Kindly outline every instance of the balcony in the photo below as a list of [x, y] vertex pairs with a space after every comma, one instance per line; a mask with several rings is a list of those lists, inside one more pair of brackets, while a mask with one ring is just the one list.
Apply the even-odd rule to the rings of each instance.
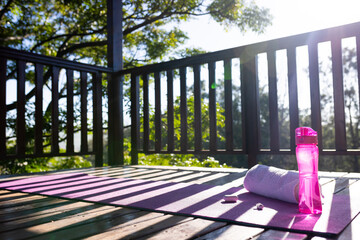
[[[109, 68], [93, 66], [1, 47], [1, 79], [2, 89], [0, 106], [1, 116], [0, 155], [3, 162], [40, 157], [83, 155], [94, 155], [94, 166], [102, 166], [104, 161], [110, 165], [124, 164], [124, 118], [131, 119], [131, 164], [138, 165], [138, 153], [191, 154], [210, 156], [232, 155], [243, 156], [242, 165], [230, 164], [239, 167], [250, 167], [262, 161], [262, 156], [295, 155], [294, 129], [299, 126], [307, 125], [318, 131], [320, 156], [351, 156], [348, 166], [341, 169], [359, 171], [359, 144], [356, 139], [358, 130], [354, 126], [356, 108], [350, 108], [349, 101], [356, 105], [356, 91], [349, 97], [349, 85], [357, 90], [357, 67], [344, 70], [349, 63], [357, 66], [359, 40], [357, 36], [360, 23], [348, 25], [249, 45], [172, 61], [114, 72]], [[7, 80], [16, 81], [17, 100], [10, 104], [6, 104], [7, 99], [12, 93], [6, 90]], [[15, 132], [9, 134], [9, 114], [16, 115]], [[104, 155], [104, 134], [109, 133], [108, 140], [109, 155]], [[130, 92], [130, 106], [128, 110], [124, 108], [125, 92]], [[43, 109], [43, 101], [50, 98], [51, 105], [50, 109]], [[50, 124], [44, 126], [44, 117], [51, 118]], [[307, 109], [300, 108], [305, 101], [309, 104]], [[59, 83], [67, 93], [59, 92]], [[28, 76], [33, 77], [33, 83], [28, 84]], [[78, 121], [80, 127], [74, 128], [74, 121]], [[353, 73], [350, 84], [348, 71]], [[326, 73], [323, 67], [326, 63], [329, 67]], [[108, 80], [107, 88], [101, 83]], [[29, 105], [35, 110], [30, 114]], [[124, 81], [129, 88], [124, 90]], [[59, 126], [65, 131], [59, 133]], [[345, 54], [353, 56], [346, 59]], [[323, 97], [330, 99], [325, 103]], [[328, 160], [336, 165], [335, 160]]]
[[[299, 126], [307, 124], [319, 133], [320, 170], [331, 171], [334, 165], [347, 172], [359, 172], [359, 143], [355, 142], [358, 129], [352, 129], [356, 118], [350, 103], [359, 104], [358, 93], [348, 97], [347, 72], [355, 73], [353, 89], [359, 89], [360, 23], [343, 26], [249, 45], [172, 61], [119, 71], [30, 53], [3, 47], [0, 48], [0, 109], [0, 159], [3, 164], [15, 164], [19, 159], [31, 162], [38, 158], [92, 155], [95, 168], [65, 171], [68, 173], [82, 173], [119, 178], [129, 177], [155, 181], [168, 179], [166, 174], [175, 174], [170, 180], [187, 183], [205, 183], [230, 187], [241, 185], [247, 169], [259, 163], [269, 163], [267, 159], [293, 159], [295, 155], [294, 130]], [[221, 218], [213, 220], [196, 215], [195, 220], [162, 212], [141, 211], [119, 207], [101, 207], [98, 203], [86, 204], [75, 201], [1, 190], [0, 199], [10, 210], [9, 216], [5, 207], [0, 219], [8, 225], [0, 234], [12, 238], [21, 230], [21, 236], [32, 237], [47, 237], [56, 232], [58, 238], [72, 235], [71, 229], [81, 229], [75, 233], [91, 231], [90, 235], [75, 235], [80, 238], [95, 236], [109, 230], [109, 235], [116, 234], [122, 223], [134, 219], [140, 220], [124, 228], [128, 232], [141, 221], [140, 229], [124, 237], [144, 237], [161, 232], [163, 237], [168, 237], [165, 230], [169, 229], [176, 234], [185, 229], [192, 234], [180, 236], [196, 238], [217, 236], [225, 231], [229, 234], [251, 231], [245, 238], [253, 237], [290, 236], [309, 239], [315, 236], [335, 238], [357, 237], [359, 233], [354, 230], [359, 221], [358, 211], [354, 204], [358, 198], [360, 178], [358, 173], [344, 173], [322, 172], [320, 176], [321, 184], [334, 196], [345, 195], [344, 206], [352, 206], [345, 217], [350, 225], [335, 234], [329, 225], [326, 231], [310, 231], [242, 222], [227, 222]], [[163, 168], [139, 166], [139, 153], [152, 154], [194, 154], [198, 156], [213, 156], [239, 159], [239, 165], [233, 162], [227, 164], [244, 168], [223, 170]], [[130, 94], [131, 144], [131, 166], [124, 166], [124, 140], [126, 136], [124, 121], [127, 117], [124, 102], [127, 90]], [[7, 83], [10, 79], [16, 83], [16, 102], [7, 105]], [[83, 225], [70, 222], [80, 220], [72, 214], [82, 209], [90, 209], [89, 221], [85, 220]], [[41, 203], [61, 209], [66, 209], [66, 213], [57, 212], [56, 216], [42, 208]], [[52, 229], [43, 222], [58, 218], [62, 221]], [[329, 74], [325, 79], [323, 65], [326, 60], [330, 67]], [[44, 211], [50, 215], [41, 219], [36, 211]], [[50, 109], [43, 109], [43, 101], [51, 101]], [[2, 181], [18, 179], [24, 176], [3, 177]], [[26, 208], [36, 210], [21, 218]], [[324, 102], [325, 93], [330, 93], [331, 102]], [[15, 126], [15, 132], [9, 133], [8, 124]], [[58, 91], [61, 84], [66, 85], [66, 92]], [[304, 110], [301, 106], [307, 100], [310, 107]], [[11, 114], [17, 114], [14, 122], [9, 121]], [[21, 198], [27, 203], [18, 209]], [[270, 165], [282, 165], [284, 160], [280, 160]], [[106, 218], [111, 228], [100, 222]], [[118, 222], [109, 221], [115, 216], [120, 217]], [[102, 215], [95, 213], [97, 209], [107, 212]], [[51, 119], [49, 124], [45, 125], [44, 117]], [[354, 66], [350, 71], [347, 67], [350, 63]], [[13, 226], [24, 220], [18, 228]], [[305, 62], [304, 70], [298, 67]], [[306, 72], [306, 80], [300, 72]], [[104, 154], [104, 149], [108, 149], [109, 154]], [[74, 203], [75, 208], [66, 208]], [[346, 44], [354, 47], [345, 49]], [[323, 86], [324, 78], [328, 84]], [[330, 210], [338, 207], [331, 205]], [[30, 75], [32, 84], [28, 84]], [[307, 57], [300, 60], [300, 55]], [[103, 167], [105, 162], [110, 167]]]

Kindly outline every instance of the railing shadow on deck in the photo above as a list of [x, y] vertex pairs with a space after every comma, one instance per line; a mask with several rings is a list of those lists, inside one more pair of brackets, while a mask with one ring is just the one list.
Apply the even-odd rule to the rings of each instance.
[[[205, 54], [182, 59], [125, 70], [115, 73], [110, 69], [53, 58], [0, 47], [0, 85], [5, 86], [9, 78], [17, 80], [17, 102], [15, 106], [6, 103], [6, 87], [1, 88], [0, 109], [0, 155], [3, 161], [9, 161], [16, 158], [31, 158], [45, 156], [64, 156], [90, 154], [96, 154], [96, 166], [101, 166], [103, 162], [102, 74], [110, 74], [120, 76], [123, 81], [130, 81], [132, 164], [138, 164], [138, 153], [142, 152], [147, 154], [158, 153], [202, 154], [206, 155], [227, 154], [243, 155], [247, 156], [249, 167], [255, 165], [259, 155], [268, 154], [281, 155], [294, 153], [295, 146], [294, 135], [295, 128], [304, 123], [300, 116], [299, 104], [304, 101], [301, 95], [304, 80], [299, 78], [299, 61], [307, 62], [310, 107], [308, 124], [318, 132], [320, 155], [359, 155], [360, 151], [349, 143], [347, 135], [347, 123], [349, 117], [345, 115], [344, 75], [344, 39], [351, 38], [356, 49], [360, 49], [360, 22], [342, 26]], [[320, 74], [322, 73], [319, 57], [319, 45], [328, 43], [331, 72], [333, 125], [333, 145], [325, 143], [323, 136], [323, 122], [329, 115], [324, 115]], [[51, 151], [44, 153], [43, 112], [44, 97], [43, 88], [44, 83], [51, 83], [51, 131], [50, 136]], [[35, 96], [34, 124], [34, 150], [28, 155], [26, 148], [26, 104], [31, 96]], [[74, 83], [80, 90], [80, 136], [81, 148], [79, 152], [74, 152]], [[7, 148], [7, 114], [10, 109], [16, 109], [16, 152], [9, 154]], [[59, 98], [66, 98], [66, 150], [63, 154], [59, 149]], [[286, 95], [289, 122], [285, 132], [287, 144], [282, 144], [284, 131], [279, 114], [279, 97], [282, 93]], [[34, 71], [34, 87], [32, 95], [25, 91], [28, 71]], [[93, 121], [93, 146], [89, 151], [88, 140], [88, 117]], [[59, 91], [59, 74], [64, 68], [67, 93]], [[87, 96], [89, 96], [87, 84], [91, 84], [93, 115], [89, 117]], [[280, 89], [279, 71], [285, 72], [287, 89]], [[360, 61], [360, 51], [353, 50], [357, 72]], [[299, 48], [305, 50], [307, 60], [299, 60]], [[263, 89], [260, 84], [264, 75], [266, 79], [265, 99]], [[78, 73], [79, 85], [74, 79], [74, 71]], [[281, 53], [285, 56], [283, 61], [279, 61]], [[124, 132], [121, 119], [119, 129]], [[11, 70], [17, 72], [9, 77]], [[108, 122], [116, 126], [117, 122]], [[263, 144], [265, 137], [267, 142]]]

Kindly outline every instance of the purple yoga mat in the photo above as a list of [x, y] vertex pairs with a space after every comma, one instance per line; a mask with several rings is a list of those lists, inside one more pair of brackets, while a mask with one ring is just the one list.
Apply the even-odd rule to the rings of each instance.
[[[25, 179], [0, 182], [0, 188], [4, 189], [79, 200], [143, 209], [167, 213], [172, 213], [218, 220], [243, 223], [265, 227], [272, 227], [313, 232], [339, 234], [360, 210], [360, 199], [352, 199], [347, 195], [326, 195], [323, 207], [323, 213], [319, 215], [299, 214], [297, 205], [260, 196], [249, 192], [242, 187], [230, 188], [200, 184], [166, 182], [162, 181], [152, 181], [121, 178], [100, 177], [81, 174], [60, 174], [26, 178]], [[222, 200], [223, 196], [230, 194], [236, 194], [240, 200], [235, 203], [226, 203]], [[264, 206], [264, 210], [256, 210], [255, 205], [261, 202]]]

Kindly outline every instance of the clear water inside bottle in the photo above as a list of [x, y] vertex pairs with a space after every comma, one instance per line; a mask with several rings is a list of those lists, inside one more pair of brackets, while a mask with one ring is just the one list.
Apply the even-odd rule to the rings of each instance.
[[318, 179], [316, 174], [302, 174], [300, 178], [299, 187], [299, 210], [301, 213], [312, 214], [318, 214], [322, 212], [321, 194], [320, 191]]
[[297, 146], [296, 152], [299, 170], [299, 210], [301, 213], [312, 214], [318, 214], [322, 212], [321, 196], [318, 178], [317, 171], [318, 173], [318, 149], [316, 145], [310, 144], [302, 144]]

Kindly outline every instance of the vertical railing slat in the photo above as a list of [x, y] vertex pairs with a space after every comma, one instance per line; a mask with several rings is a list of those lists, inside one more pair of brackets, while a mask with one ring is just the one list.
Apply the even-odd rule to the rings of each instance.
[[52, 68], [52, 120], [51, 141], [51, 150], [52, 154], [56, 154], [59, 153], [59, 92], [58, 88], [59, 82], [59, 68], [54, 66]]
[[180, 114], [181, 120], [180, 118], [181, 124], [181, 151], [183, 152], [187, 151], [188, 146], [187, 127], [187, 96], [186, 71], [186, 67], [181, 67], [180, 70]]
[[319, 75], [319, 71], [318, 52], [318, 48], [317, 43], [313, 43], [308, 45], [309, 61], [309, 71], [310, 85], [311, 107], [311, 123], [312, 127], [318, 134], [318, 144], [320, 151], [322, 148], [322, 137], [321, 114], [320, 96]]
[[124, 165], [124, 132], [123, 103], [124, 95], [123, 91], [124, 83], [124, 77], [125, 76], [113, 73], [108, 75], [108, 84], [107, 88], [108, 94], [108, 162], [110, 166], [119, 165]]
[[0, 161], [4, 159], [5, 159], [6, 155], [6, 82], [7, 78], [6, 74], [7, 66], [7, 59], [2, 57], [0, 57], [0, 87], [1, 85], [0, 92]]
[[210, 137], [210, 141], [209, 145], [210, 151], [216, 151], [217, 147], [217, 128], [216, 107], [216, 83], [215, 76], [216, 72], [215, 71], [216, 67], [215, 62], [210, 62], [209, 64], [208, 62], [209, 80], [209, 119]]
[[225, 99], [225, 120], [226, 140], [226, 150], [228, 151], [232, 151], [233, 149], [233, 124], [232, 95], [232, 76], [231, 59], [228, 59], [224, 60], [224, 83], [225, 95], [224, 93]]
[[43, 154], [43, 103], [43, 65], [39, 63], [35, 64], [35, 155], [39, 155]]
[[[358, 88], [360, 91], [360, 35], [357, 35], [356, 38], [356, 54], [357, 70], [357, 76], [358, 84]], [[359, 104], [360, 102], [360, 93], [358, 96], [359, 100], [358, 98]], [[360, 109], [360, 104], [359, 105], [359, 111]]]
[[335, 39], [331, 41], [332, 63], [333, 82], [334, 98], [334, 106], [335, 128], [335, 145], [337, 151], [346, 151], [347, 148], [346, 137], [345, 114], [344, 101], [343, 74], [342, 53], [341, 43], [341, 39]]
[[17, 153], [20, 157], [25, 155], [26, 147], [26, 140], [25, 135], [26, 131], [25, 124], [25, 106], [26, 102], [25, 95], [25, 62], [23, 61], [18, 60], [17, 63], [17, 109], [16, 130]]
[[149, 125], [149, 78], [148, 74], [144, 74], [142, 77], [143, 81], [143, 99], [144, 103], [143, 110], [143, 131], [144, 129], [143, 136], [143, 149], [146, 154], [149, 150], [149, 136], [150, 132]]
[[200, 65], [195, 65], [193, 66], [194, 74], [194, 147], [195, 151], [201, 151], [202, 147], [202, 129], [201, 108], [201, 92], [200, 71]]
[[276, 69], [276, 55], [274, 51], [269, 51], [268, 53], [267, 51], [268, 71], [268, 75], [269, 97], [269, 106], [270, 136], [270, 149], [273, 151], [279, 151], [280, 146], [279, 141], [279, 129], [278, 106], [278, 97]]
[[161, 83], [160, 72], [156, 72], [154, 73], [155, 83], [155, 150], [156, 152], [160, 152], [161, 150], [161, 135], [162, 137], [161, 128]]
[[81, 97], [80, 102], [81, 100], [81, 107], [80, 105], [81, 111], [81, 152], [84, 153], [88, 152], [88, 143], [87, 134], [88, 134], [87, 117], [87, 73], [82, 71], [80, 74], [80, 93]]
[[293, 152], [295, 149], [295, 129], [299, 127], [299, 120], [298, 99], [297, 80], [296, 59], [296, 48], [294, 47], [292, 48], [288, 48], [287, 51], [288, 73], [288, 83], [289, 101], [289, 105], [290, 127], [290, 148]]
[[69, 153], [73, 153], [74, 151], [74, 83], [73, 74], [74, 74], [73, 70], [69, 69], [66, 70], [67, 86], [67, 139], [66, 152]]
[[170, 152], [173, 152], [174, 150], [174, 108], [173, 79], [173, 74], [174, 74], [173, 70], [168, 70], [167, 73], [167, 93], [168, 107], [167, 114], [168, 114], [167, 118], [168, 132], [167, 131], [168, 137], [168, 149], [166, 149]]
[[137, 165], [138, 163], [138, 158], [139, 136], [140, 122], [139, 113], [139, 96], [140, 84], [140, 80], [139, 76], [135, 74], [131, 74], [131, 164], [133, 165]]
[[95, 167], [99, 167], [103, 166], [103, 136], [102, 113], [102, 80], [101, 73], [99, 72], [95, 72], [92, 77], [93, 83], [93, 149], [95, 153]]
[[242, 102], [243, 126], [242, 126], [245, 137], [243, 146], [245, 147], [245, 151], [248, 155], [248, 168], [249, 168], [257, 164], [257, 154], [259, 150], [259, 125], [258, 94], [258, 84], [256, 74], [256, 56], [249, 51], [249, 53], [243, 55], [245, 56], [240, 57], [241, 65], [241, 90]]

